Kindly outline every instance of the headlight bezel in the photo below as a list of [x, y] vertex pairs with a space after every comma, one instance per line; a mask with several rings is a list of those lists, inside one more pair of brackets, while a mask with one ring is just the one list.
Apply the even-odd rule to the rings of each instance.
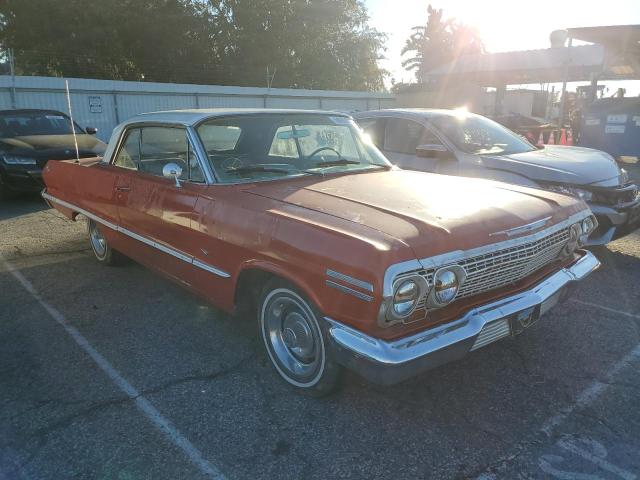
[[[387, 321], [392, 322], [397, 322], [405, 320], [412, 315], [415, 311], [419, 301], [429, 290], [429, 286], [425, 278], [418, 274], [415, 274], [407, 276], [402, 276], [394, 280], [393, 285], [392, 294], [389, 300], [386, 312]], [[396, 298], [401, 287], [411, 282], [416, 285], [416, 295], [410, 308], [400, 314], [396, 309]]]
[[1, 158], [5, 164], [10, 165], [19, 166], [37, 165], [36, 159], [29, 157], [25, 157], [13, 155], [3, 155]]

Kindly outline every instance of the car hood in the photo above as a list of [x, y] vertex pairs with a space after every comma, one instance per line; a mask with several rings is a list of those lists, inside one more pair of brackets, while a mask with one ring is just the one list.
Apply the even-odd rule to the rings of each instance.
[[[74, 136], [70, 134], [68, 135], [38, 135], [22, 136], [0, 139], [0, 152], [13, 155], [26, 156], [40, 160], [59, 159], [68, 159], [76, 157]], [[100, 155], [104, 153], [106, 146], [103, 142], [91, 135], [85, 134], [78, 134], [76, 137], [80, 156], [84, 157]]]
[[523, 153], [497, 156], [487, 155], [482, 156], [482, 161], [485, 167], [513, 172], [527, 177], [536, 181], [561, 183], [577, 185], [616, 186], [620, 184], [620, 169], [614, 159], [606, 153], [601, 151], [587, 148], [563, 146], [546, 146], [542, 149]]
[[535, 189], [485, 180], [400, 170], [335, 176], [320, 180], [306, 177], [302, 180], [259, 183], [245, 188], [246, 192], [317, 211], [374, 229], [410, 245], [418, 259], [455, 250], [464, 250], [508, 239], [507, 235], [499, 232], [523, 226], [545, 218], [549, 219], [542, 227], [547, 227], [587, 208], [584, 203], [571, 197]]

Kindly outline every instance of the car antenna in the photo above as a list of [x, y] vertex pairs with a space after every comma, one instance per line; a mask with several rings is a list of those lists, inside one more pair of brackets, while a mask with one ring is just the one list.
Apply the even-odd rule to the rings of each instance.
[[79, 160], [79, 153], [77, 139], [75, 129], [75, 125], [73, 119], [71, 104], [69, 89], [68, 81], [69, 80], [65, 79], [65, 84], [67, 103], [69, 114], [71, 125], [71, 129], [73, 134], [76, 156], [76, 163], [80, 163]]

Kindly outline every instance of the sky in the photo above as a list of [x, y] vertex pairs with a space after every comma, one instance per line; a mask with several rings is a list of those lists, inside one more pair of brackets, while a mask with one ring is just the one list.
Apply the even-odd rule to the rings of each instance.
[[[537, 0], [531, 1], [511, 0], [365, 0], [370, 16], [370, 24], [388, 36], [385, 55], [387, 59], [381, 62], [383, 67], [390, 71], [396, 82], [414, 81], [413, 73], [404, 70], [401, 65], [402, 58], [400, 53], [414, 26], [427, 24], [427, 7], [430, 2], [435, 8], [443, 9], [445, 18], [452, 18], [477, 28], [489, 52], [498, 52], [546, 48], [550, 47], [549, 34], [554, 30], [575, 27], [630, 24], [640, 24], [640, 0], [608, 0], [602, 3], [591, 0]], [[628, 82], [602, 82], [610, 88], [609, 96], [620, 86], [627, 88], [627, 95], [640, 95], [640, 81]]]

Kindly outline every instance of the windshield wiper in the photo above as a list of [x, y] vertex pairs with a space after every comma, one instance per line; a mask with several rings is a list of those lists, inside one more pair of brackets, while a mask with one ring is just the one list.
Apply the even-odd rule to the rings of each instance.
[[348, 165], [352, 165], [361, 164], [361, 162], [342, 158], [340, 159], [332, 160], [319, 162], [315, 164], [315, 168], [326, 167], [339, 166]]
[[[262, 165], [258, 164], [254, 165], [249, 165], [237, 167], [232, 167], [225, 169], [226, 173], [236, 174], [255, 173], [255, 172], [262, 173], [290, 173], [293, 171], [288, 169]], [[294, 172], [297, 170], [293, 170]]]

